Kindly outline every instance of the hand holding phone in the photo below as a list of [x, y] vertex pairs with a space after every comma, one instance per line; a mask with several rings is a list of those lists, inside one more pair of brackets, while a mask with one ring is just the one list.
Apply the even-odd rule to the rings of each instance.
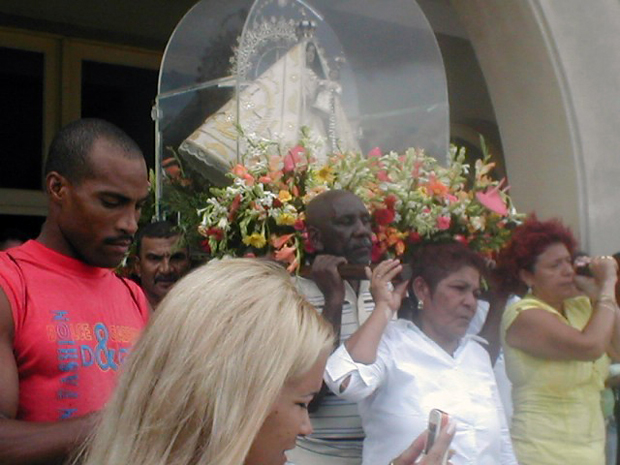
[[455, 433], [456, 425], [453, 420], [449, 420], [449, 415], [439, 410], [434, 410], [429, 416], [429, 429], [418, 436], [408, 448], [400, 455], [391, 462], [390, 465], [450, 465], [449, 459], [452, 453], [449, 447]]
[[449, 415], [441, 410], [437, 409], [432, 409], [429, 415], [428, 430], [429, 431], [425, 445], [424, 451], [424, 455], [428, 455], [429, 452], [436, 440], [439, 436], [442, 430], [448, 426], [449, 419]]

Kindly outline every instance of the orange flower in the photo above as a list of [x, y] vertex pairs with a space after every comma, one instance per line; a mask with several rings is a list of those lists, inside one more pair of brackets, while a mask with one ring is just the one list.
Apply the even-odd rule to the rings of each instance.
[[271, 240], [272, 245], [275, 249], [279, 249], [288, 242], [289, 238], [290, 240], [294, 235], [294, 233], [284, 235], [280, 236], [272, 235]]
[[236, 176], [242, 178], [247, 174], [248, 174], [246, 167], [240, 164], [236, 164], [232, 169], [232, 173]]
[[290, 263], [294, 260], [296, 251], [296, 247], [292, 246], [286, 246], [288, 247], [283, 247], [275, 252], [274, 256], [277, 261], [285, 262]]
[[426, 186], [431, 193], [437, 196], [443, 196], [449, 194], [449, 188], [439, 180], [433, 175], [431, 175], [428, 182]]

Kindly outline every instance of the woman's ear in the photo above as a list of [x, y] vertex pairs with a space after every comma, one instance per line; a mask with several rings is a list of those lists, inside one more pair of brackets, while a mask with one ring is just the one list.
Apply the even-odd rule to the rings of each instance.
[[422, 301], [422, 302], [430, 300], [431, 296], [430, 288], [424, 279], [420, 275], [412, 281], [411, 287], [418, 301]]
[[520, 279], [528, 288], [532, 288], [533, 286], [533, 273], [528, 271], [524, 269], [520, 269], [518, 274]]

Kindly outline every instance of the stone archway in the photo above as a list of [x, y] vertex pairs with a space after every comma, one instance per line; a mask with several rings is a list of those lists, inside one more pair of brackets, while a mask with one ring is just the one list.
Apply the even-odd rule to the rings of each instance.
[[620, 146], [620, 16], [620, 3], [614, 0], [587, 2], [579, 0], [451, 0], [452, 5], [467, 31], [485, 77], [499, 126], [514, 198], [519, 209], [527, 212], [535, 210], [541, 218], [560, 217], [579, 234], [583, 248], [593, 253], [608, 253], [620, 250], [620, 220], [616, 219], [620, 211], [620, 157], [613, 152]]

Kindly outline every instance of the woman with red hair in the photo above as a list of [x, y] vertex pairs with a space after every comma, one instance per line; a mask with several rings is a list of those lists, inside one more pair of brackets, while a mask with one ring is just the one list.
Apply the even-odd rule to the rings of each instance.
[[521, 281], [529, 288], [525, 298], [507, 308], [502, 318], [501, 331], [508, 375], [513, 385], [514, 416], [512, 421], [511, 434], [518, 461], [522, 465], [604, 464], [605, 429], [600, 403], [600, 394], [607, 376], [610, 355], [615, 358], [620, 354], [620, 319], [614, 291], [617, 278], [617, 263], [612, 257], [585, 258], [592, 277], [577, 275], [573, 264], [576, 242], [570, 230], [555, 220], [543, 222], [532, 216], [516, 229], [510, 242], [499, 256], [499, 267], [508, 272], [510, 278]]

